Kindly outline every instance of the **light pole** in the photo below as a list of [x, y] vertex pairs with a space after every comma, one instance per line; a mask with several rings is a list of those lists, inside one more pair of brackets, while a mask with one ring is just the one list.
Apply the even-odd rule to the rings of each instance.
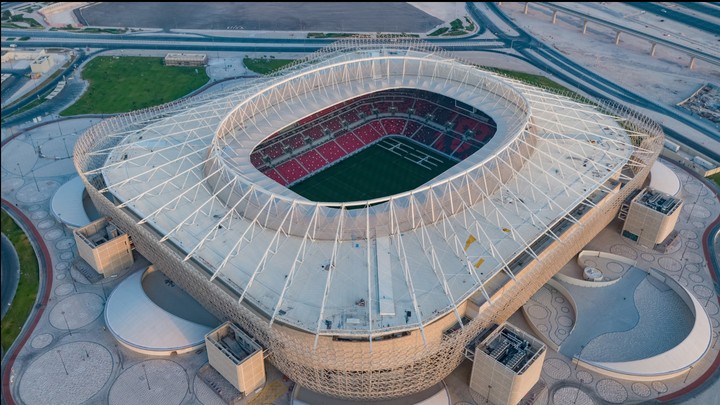
[[61, 355], [61, 351], [58, 349], [56, 351], [60, 359], [63, 366], [64, 370], [67, 376], [68, 375], [70, 374], [68, 372], [66, 366], [64, 362], [64, 360]]
[[69, 324], [65, 315], [65, 312], [63, 311], [61, 311], [61, 313], [65, 321], [67, 329], [70, 335], [71, 337], [72, 335], [72, 333], [69, 327]]
[[63, 142], [65, 149], [66, 153], [66, 157], [71, 157], [66, 143], [66, 137], [63, 137]]
[[34, 182], [36, 186], [37, 191], [40, 192], [38, 183], [37, 182], [36, 178], [34, 174], [34, 169], [31, 169], [31, 174], [33, 178]]
[[150, 383], [149, 385], [149, 380], [148, 378], [146, 369], [145, 364], [142, 364], [142, 367], [145, 375], [145, 379], [147, 384], [148, 390], [151, 390]]

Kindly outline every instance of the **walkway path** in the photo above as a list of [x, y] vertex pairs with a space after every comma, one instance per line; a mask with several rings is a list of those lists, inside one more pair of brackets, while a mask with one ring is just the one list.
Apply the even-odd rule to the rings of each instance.
[[[576, 355], [581, 353], [583, 349], [592, 339], [607, 333], [625, 331], [633, 328], [639, 322], [639, 315], [633, 299], [635, 290], [648, 273], [636, 268], [631, 268], [620, 281], [610, 286], [599, 288], [591, 288], [566, 285], [575, 298], [577, 309], [575, 326], [572, 332], [559, 348], [561, 353], [571, 358]], [[615, 297], [611, 305], [608, 305], [609, 297]]]
[[2, 398], [6, 404], [10, 405], [15, 404], [11, 394], [10, 379], [14, 364], [20, 351], [27, 342], [45, 310], [50, 294], [50, 290], [48, 287], [52, 282], [53, 275], [51, 255], [40, 234], [28, 217], [24, 214], [16, 207], [4, 199], [2, 199], [2, 207], [17, 220], [21, 228], [25, 230], [35, 250], [40, 249], [39, 259], [40, 257], [39, 269], [41, 274], [37, 302], [34, 308], [25, 324], [23, 329], [7, 352], [3, 358], [2, 367]]

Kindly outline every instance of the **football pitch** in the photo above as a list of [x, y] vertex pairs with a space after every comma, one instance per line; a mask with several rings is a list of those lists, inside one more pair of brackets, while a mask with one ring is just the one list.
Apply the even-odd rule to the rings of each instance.
[[391, 195], [414, 189], [442, 173], [458, 162], [428, 147], [401, 137], [386, 138], [288, 188], [311, 201], [334, 202], [346, 202], [372, 199]]

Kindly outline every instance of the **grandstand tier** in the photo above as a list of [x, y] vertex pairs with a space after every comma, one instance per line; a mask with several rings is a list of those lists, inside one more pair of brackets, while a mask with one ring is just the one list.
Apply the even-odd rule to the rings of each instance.
[[[488, 116], [475, 108], [446, 96], [419, 89], [402, 88], [375, 92], [350, 99], [307, 116], [268, 137], [255, 148], [250, 157], [252, 163], [257, 169], [287, 188], [306, 180], [319, 172], [389, 136], [399, 135], [426, 145], [455, 162], [464, 160], [490, 141], [497, 129], [495, 122]], [[313, 141], [303, 142], [304, 136]], [[340, 197], [340, 201], [351, 201]]]

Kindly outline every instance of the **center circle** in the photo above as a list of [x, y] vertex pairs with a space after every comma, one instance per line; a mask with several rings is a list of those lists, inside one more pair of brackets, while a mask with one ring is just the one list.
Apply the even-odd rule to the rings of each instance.
[[111, 354], [104, 346], [89, 342], [74, 342], [59, 346], [47, 351], [30, 364], [27, 369], [20, 377], [19, 395], [23, 402], [29, 404], [73, 404], [82, 403], [90, 399], [105, 385], [109, 378], [113, 367], [113, 360]]

